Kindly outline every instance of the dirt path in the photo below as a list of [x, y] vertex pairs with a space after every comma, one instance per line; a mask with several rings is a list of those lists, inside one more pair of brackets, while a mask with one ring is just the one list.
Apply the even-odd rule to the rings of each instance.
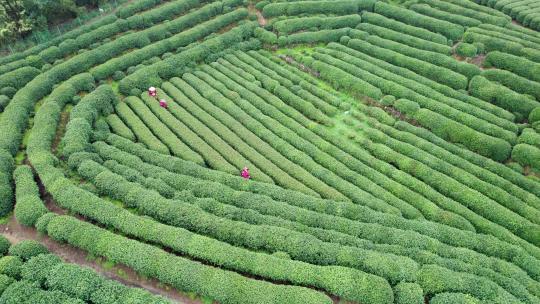
[[263, 27], [266, 26], [267, 22], [267, 21], [264, 17], [261, 12], [257, 10], [256, 13], [259, 25]]
[[256, 14], [259, 25], [263, 27], [267, 24], [267, 21], [259, 10], [255, 8], [255, 7], [252, 2], [248, 7], [248, 11], [251, 13], [255, 13]]

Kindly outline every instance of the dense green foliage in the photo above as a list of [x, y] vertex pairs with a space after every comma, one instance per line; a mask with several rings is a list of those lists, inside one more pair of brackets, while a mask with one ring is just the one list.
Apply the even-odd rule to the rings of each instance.
[[40, 242], [25, 240], [11, 247], [7, 239], [0, 240], [0, 279], [0, 303], [170, 303], [167, 299], [128, 287], [47, 253], [72, 246], [97, 259], [96, 268], [115, 266], [119, 278], [128, 267], [127, 283], [137, 285], [136, 277], [155, 282], [160, 293], [179, 292], [221, 303], [330, 303], [334, 301], [361, 303], [538, 303], [540, 298], [540, 157], [539, 34], [509, 21], [536, 25], [535, 17], [511, 0], [487, 0], [487, 6], [466, 0], [422, 0], [404, 1], [342, 0], [336, 1], [146, 0], [127, 2], [108, 15], [26, 51], [0, 59], [0, 214], [14, 210], [14, 217], [5, 219], [13, 240], [21, 240], [20, 233], [38, 230]]
[[49, 250], [43, 245], [37, 241], [31, 240], [24, 240], [20, 242], [11, 246], [8, 251], [9, 255], [18, 257], [25, 261], [29, 260], [31, 258], [40, 254], [49, 253]]
[[478, 50], [476, 46], [473, 44], [463, 43], [461, 43], [457, 45], [456, 50], [456, 54], [463, 57], [474, 57], [478, 54]]
[[33, 173], [30, 167], [26, 166], [19, 166], [14, 172], [14, 180], [16, 188], [16, 203], [14, 212], [18, 222], [23, 225], [32, 227], [38, 219], [40, 217], [47, 212], [46, 208], [40, 197], [40, 194], [36, 182], [35, 183]]

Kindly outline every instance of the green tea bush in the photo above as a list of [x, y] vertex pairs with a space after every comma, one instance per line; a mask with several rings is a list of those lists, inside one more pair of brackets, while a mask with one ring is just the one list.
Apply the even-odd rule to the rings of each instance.
[[62, 57], [63, 53], [63, 52], [59, 47], [55, 46], [52, 46], [40, 52], [38, 55], [40, 57], [46, 62], [48, 63], [52, 63], [56, 60]]
[[[338, 265], [360, 269], [365, 269], [371, 273], [379, 275], [392, 281], [404, 276], [405, 272], [397, 271], [394, 267], [400, 268], [405, 267], [412, 270], [417, 264], [406, 258], [400, 259], [399, 265], [395, 264], [391, 267], [380, 264], [384, 260], [391, 264], [392, 258], [398, 259], [398, 257], [383, 256], [379, 255], [376, 259], [372, 260], [368, 257], [375, 257], [372, 252], [357, 248], [353, 249], [339, 246], [334, 250], [330, 250], [329, 243], [322, 242], [303, 233], [288, 231], [289, 235], [304, 235], [304, 240], [309, 243], [316, 242], [311, 245], [303, 247], [304, 252], [300, 252], [298, 248], [293, 243], [287, 242], [282, 242], [274, 243], [268, 235], [262, 233], [258, 248], [266, 248], [272, 251], [281, 250], [289, 253], [293, 258], [320, 265]], [[148, 200], [154, 200], [158, 199], [159, 195], [151, 190], [143, 190], [144, 187], [136, 184], [127, 182], [122, 178], [109, 172], [105, 171], [96, 176], [94, 180], [97, 186], [106, 193], [111, 195], [115, 198], [120, 199], [129, 205], [134, 204], [142, 208], [147, 204]], [[348, 259], [342, 260], [336, 259], [333, 255], [339, 252], [348, 252], [349, 255], [357, 256], [356, 252], [360, 253], [361, 250], [368, 260], [353, 262]], [[233, 240], [221, 235], [219, 232], [213, 236], [224, 241], [232, 241], [235, 245], [244, 247], [247, 246], [251, 248], [254, 244], [246, 238], [242, 237]], [[186, 208], [193, 209], [192, 212], [197, 212], [193, 208], [186, 206], [175, 204], [174, 201], [168, 200], [161, 198], [159, 204], [166, 208], [173, 207], [169, 211], [176, 214], [175, 208]], [[136, 198], [128, 200], [124, 198], [128, 190], [134, 187], [140, 191]], [[269, 226], [264, 229], [270, 230], [274, 237], [287, 231], [282, 228]], [[158, 219], [163, 222], [172, 224], [177, 222], [172, 214], [169, 216]], [[215, 215], [198, 212], [200, 216], [207, 214], [200, 221], [212, 221]], [[241, 230], [248, 229], [259, 229], [249, 224], [240, 224], [236, 229]], [[217, 225], [221, 227], [216, 229], [226, 229], [228, 221]], [[201, 229], [205, 224], [201, 222], [195, 225], [199, 228], [192, 227], [195, 229]], [[148, 215], [155, 214], [151, 210], [144, 207]], [[320, 255], [313, 255], [317, 251]], [[204, 199], [201, 203], [205, 203]]]
[[537, 82], [529, 80], [525, 78], [504, 70], [496, 69], [488, 69], [483, 71], [481, 75], [487, 79], [493, 82], [499, 83], [505, 86], [518, 93], [523, 94], [527, 94], [532, 96], [538, 101], [540, 101], [540, 84]]
[[5, 256], [3, 255], [7, 254], [8, 250], [11, 245], [11, 244], [7, 238], [5, 236], [1, 235], [0, 236], [0, 256]]
[[460, 39], [464, 32], [464, 28], [462, 26], [445, 21], [437, 19], [417, 13], [411, 10], [405, 9], [401, 7], [398, 8], [394, 5], [381, 2], [376, 2], [374, 6], [374, 12], [389, 18], [391, 18], [404, 23], [426, 29], [433, 32], [441, 34], [453, 41], [456, 41]]
[[[4, 150], [0, 150], [0, 211], [0, 215], [3, 216], [7, 214], [12, 210], [14, 201], [12, 185], [12, 176], [10, 176], [14, 169], [14, 160], [8, 152]], [[7, 114], [3, 114], [4, 117]]]
[[62, 263], [62, 260], [57, 256], [53, 254], [41, 254], [33, 257], [26, 261], [23, 266], [21, 271], [22, 279], [32, 281], [37, 283], [42, 286], [45, 286], [45, 283], [49, 274], [54, 267]]
[[0, 111], [3, 111], [5, 107], [6, 108], [10, 101], [10, 98], [8, 96], [4, 95], [0, 95]]
[[416, 12], [439, 20], [443, 20], [449, 22], [453, 24], [460, 25], [464, 27], [474, 27], [479, 25], [483, 23], [478, 20], [465, 16], [450, 13], [431, 6], [430, 5], [421, 3], [422, 4], [413, 4], [408, 8]]
[[522, 94], [517, 93], [506, 87], [490, 81], [482, 76], [474, 76], [469, 85], [469, 92], [474, 96], [487, 101], [512, 112], [520, 113], [523, 117], [527, 117], [531, 111], [537, 107], [540, 107], [540, 103]]
[[[158, 86], [163, 82], [162, 78], [170, 78], [175, 76], [180, 69], [182, 72], [185, 67], [196, 62], [202, 61], [208, 57], [212, 53], [226, 49], [239, 42], [251, 37], [256, 26], [255, 23], [245, 23], [230, 30], [226, 33], [207, 40], [194, 47], [166, 59], [156, 64], [138, 70], [121, 81], [119, 85], [120, 92], [128, 96], [134, 87], [145, 91], [150, 85]], [[242, 11], [247, 15], [247, 10]]]
[[462, 293], [454, 293], [444, 292], [446, 293], [441, 293], [437, 294], [430, 300], [430, 304], [478, 304], [482, 303], [480, 300], [468, 294]]
[[106, 118], [107, 122], [114, 133], [124, 137], [133, 141], [135, 141], [135, 136], [133, 133], [116, 114], [111, 114]]
[[69, 157], [73, 153], [85, 151], [88, 147], [92, 135], [93, 127], [95, 121], [99, 115], [107, 115], [112, 113], [114, 106], [119, 102], [110, 85], [105, 84], [100, 86], [95, 90], [86, 96], [75, 106], [70, 114], [70, 119], [66, 127], [66, 131], [62, 140], [63, 148], [62, 152], [65, 157]]
[[0, 94], [4, 95], [10, 98], [11, 98], [16, 94], [17, 90], [16, 88], [12, 87], [2, 87], [4, 88], [0, 88]]
[[363, 96], [368, 96], [375, 99], [379, 99], [382, 97], [382, 93], [379, 89], [364, 81], [326, 63], [319, 61], [314, 61], [312, 64], [315, 69], [320, 73], [321, 77], [330, 83], [336, 90], [343, 90], [350, 93], [354, 96], [360, 97]]
[[15, 216], [18, 222], [25, 226], [33, 227], [38, 218], [48, 211], [40, 197], [39, 190], [35, 181], [31, 168], [27, 166], [19, 166], [14, 172], [14, 178], [16, 190], [16, 195]]
[[518, 55], [522, 55], [523, 46], [521, 44], [503, 39], [482, 34], [471, 31], [467, 31], [463, 36], [463, 41], [467, 43], [476, 44], [480, 43], [484, 45], [485, 52], [499, 51]]
[[[323, 294], [309, 289], [284, 285], [276, 285], [261, 281], [246, 278], [235, 273], [204, 265], [166, 252], [156, 247], [135, 241], [67, 216], [60, 216], [51, 220], [48, 226], [49, 235], [57, 240], [67, 242], [75, 246], [102, 256], [130, 267], [142, 275], [155, 278], [180, 290], [191, 291], [225, 303], [241, 302], [258, 303], [269, 301], [285, 301], [289, 303], [331, 303], [330, 298]], [[108, 242], [101, 242], [101, 246], [94, 246], [99, 238]], [[125, 248], [130, 248], [130, 254], [125, 254]], [[81, 238], [76, 235], [85, 235], [89, 237]], [[189, 275], [185, 270], [190, 268]]]
[[402, 22], [374, 13], [364, 11], [361, 16], [363, 22], [379, 26], [388, 29], [419, 38], [420, 39], [443, 45], [447, 45], [448, 43], [447, 38], [440, 34], [429, 31], [420, 27], [412, 26]]
[[263, 28], [256, 28], [253, 35], [264, 43], [271, 44], [277, 44], [278, 40], [278, 38], [276, 34], [270, 31], [268, 31]]
[[9, 87], [15, 88], [17, 90], [23, 87], [34, 78], [42, 72], [38, 69], [33, 67], [22, 67], [16, 70], [0, 75], [0, 88], [4, 88]]
[[0, 298], [0, 302], [7, 304], [28, 304], [32, 303], [55, 304], [82, 304], [86, 302], [73, 298], [72, 298], [61, 292], [55, 291], [49, 291], [41, 289], [38, 284], [23, 280], [13, 283], [8, 287], [7, 287]]
[[488, 53], [483, 64], [487, 67], [493, 67], [509, 71], [533, 81], [540, 81], [540, 63], [536, 63], [524, 58], [520, 57], [510, 54], [509, 54], [496, 51]]
[[424, 304], [424, 297], [422, 287], [415, 283], [411, 283], [401, 282], [394, 287], [395, 302], [393, 303], [400, 304]]
[[530, 128], [525, 128], [522, 133], [518, 139], [518, 143], [523, 143], [531, 145], [540, 148], [540, 134], [535, 131], [534, 129]]
[[503, 140], [482, 134], [454, 121], [446, 118], [441, 115], [426, 109], [420, 109], [414, 118], [421, 124], [425, 126], [437, 135], [452, 142], [463, 144], [473, 151], [497, 161], [504, 161], [510, 156], [511, 148], [510, 144]]
[[126, 103], [118, 103], [115, 108], [116, 108], [116, 113], [127, 125], [134, 133], [139, 141], [146, 145], [151, 149], [165, 154], [170, 154], [169, 150], [148, 128], [137, 116]]
[[[366, 81], [383, 89], [385, 94], [390, 94], [400, 98], [405, 98], [416, 102], [421, 106], [443, 114], [472, 128], [492, 136], [500, 137], [510, 142], [515, 142], [516, 138], [516, 134], [490, 124], [493, 122], [499, 125], [500, 121], [492, 115], [481, 111], [468, 105], [461, 104], [418, 83], [410, 80], [407, 74], [412, 75], [417, 75], [413, 73], [403, 73], [403, 69], [397, 69], [397, 72], [389, 73], [384, 67], [390, 65], [380, 60], [371, 60], [373, 63], [366, 62], [370, 57], [355, 50], [338, 45], [330, 44], [333, 50], [325, 49], [318, 49], [314, 56], [334, 65], [338, 66], [342, 69]], [[474, 116], [481, 116], [491, 123], [478, 123], [478, 119]], [[325, 54], [331, 54], [332, 58]], [[361, 56], [363, 60], [357, 58]], [[438, 101], [434, 103], [434, 98]], [[353, 65], [348, 64], [350, 61]], [[384, 82], [385, 86], [381, 86]], [[459, 107], [460, 111], [456, 110]]]
[[536, 107], [538, 108], [534, 108], [530, 113], [528, 117], [528, 121], [530, 124], [534, 124], [536, 122], [540, 121], [540, 107]]
[[421, 39], [407, 34], [382, 27], [368, 23], [362, 23], [355, 27], [359, 30], [364, 31], [382, 38], [390, 40], [407, 45], [414, 48], [429, 51], [435, 52], [447, 55], [451, 54], [451, 47], [437, 43], [432, 42]]
[[[456, 89], [463, 89], [467, 87], [467, 77], [451, 70], [445, 67], [451, 65], [456, 69], [457, 65], [453, 62], [451, 58], [441, 54], [411, 48], [404, 45], [374, 36], [370, 36], [365, 40], [351, 39], [347, 46], [354, 49], [383, 60], [390, 60], [389, 62], [399, 66], [408, 68], [426, 77], [429, 77], [441, 83]], [[421, 59], [414, 58], [421, 56], [417, 54], [425, 55], [429, 55], [420, 57]]]
[[274, 29], [279, 32], [280, 35], [286, 35], [303, 30], [315, 28], [320, 30], [327, 29], [350, 28], [354, 28], [360, 23], [361, 19], [360, 15], [356, 14], [352, 15], [349, 15], [333, 17], [305, 17], [285, 19], [278, 21], [273, 24]]
[[21, 276], [21, 272], [23, 264], [23, 262], [20, 257], [14, 256], [5, 256], [1, 258], [0, 259], [0, 274], [2, 274], [10, 277], [16, 280], [19, 280]]
[[124, 19], [130, 16], [134, 15], [139, 12], [147, 10], [157, 5], [161, 2], [163, 1], [160, 0], [142, 0], [123, 6], [117, 10], [115, 14], [120, 18]]
[[341, 37], [348, 35], [350, 28], [340, 28], [342, 29], [326, 30], [322, 30], [314, 32], [302, 32], [291, 34], [287, 36], [279, 36], [280, 46], [288, 45], [301, 44], [326, 43], [331, 42], [335, 42], [339, 41]]
[[420, 109], [420, 106], [416, 102], [405, 99], [397, 99], [399, 100], [395, 101], [394, 106], [397, 110], [404, 114], [408, 116], [414, 117], [415, 113]]
[[114, 81], [119, 81], [125, 77], [126, 76], [124, 72], [120, 71], [116, 71], [113, 75], [112, 77]]
[[364, 10], [372, 11], [375, 0], [339, 0], [337, 1], [309, 1], [287, 2], [281, 2], [271, 3], [265, 6], [264, 7], [262, 12], [265, 17], [274, 17], [284, 15], [293, 16], [291, 15], [308, 14], [328, 14], [345, 15], [358, 12]]
[[496, 15], [492, 11], [486, 12], [483, 11], [477, 7], [472, 8], [467, 6], [466, 4], [464, 5], [462, 0], [459, 4], [457, 3], [451, 3], [444, 1], [438, 1], [440, 0], [433, 1], [422, 0], [420, 1], [426, 3], [431, 6], [451, 14], [465, 16], [476, 19], [485, 24], [491, 24], [499, 26], [504, 26], [511, 22], [507, 16]]
[[167, 146], [172, 154], [187, 160], [192, 161], [198, 164], [204, 164], [204, 161], [202, 157], [179, 139], [166, 125], [161, 122], [145, 104], [142, 100], [134, 96], [130, 96], [124, 100], [136, 114], [161, 141], [161, 142]]
[[[209, 140], [207, 134], [201, 138], [206, 138], [206, 141], [202, 140], [196, 132], [194, 132], [176, 117], [182, 117], [187, 115], [176, 103], [171, 102], [168, 110], [163, 110], [155, 100], [146, 94], [141, 96], [141, 97], [148, 108], [149, 108], [155, 113], [157, 118], [165, 124], [169, 128], [190, 147], [202, 157], [204, 158], [205, 163], [210, 165], [212, 168], [226, 172], [236, 174], [241, 163], [243, 160], [231, 162], [237, 166], [231, 165], [227, 160], [210, 145], [206, 142], [214, 143], [214, 140]], [[159, 95], [167, 100], [172, 101], [174, 99], [163, 92], [159, 90]], [[200, 133], [213, 133], [206, 127], [207, 132], [202, 132], [201, 128], [197, 128]], [[227, 157], [229, 160], [235, 156], [229, 153]], [[259, 176], [254, 176], [255, 178], [259, 178]]]
[[26, 261], [35, 256], [40, 254], [49, 253], [49, 250], [43, 245], [37, 241], [31, 240], [23, 240], [18, 243], [11, 246], [9, 250], [9, 255], [20, 257], [22, 260]]
[[396, 98], [394, 96], [390, 95], [385, 95], [380, 101], [381, 104], [385, 106], [392, 106], [396, 100]]
[[[205, 21], [221, 11], [213, 12], [210, 14], [203, 10], [197, 12], [193, 15], [189, 14], [183, 17], [183, 22], [176, 25], [179, 32], [175, 35], [169, 38], [150, 43], [150, 39], [142, 33], [137, 33], [142, 40], [148, 39], [148, 41], [141, 42], [141, 48], [112, 59], [90, 71], [98, 79], [104, 79], [115, 73], [116, 71], [123, 70], [156, 56], [160, 56], [181, 46], [185, 46], [202, 38], [230, 24], [246, 17], [248, 13], [246, 9], [241, 8], [234, 11], [217, 17], [203, 23], [200, 21]], [[206, 19], [195, 18], [201, 16]], [[163, 30], [158, 28], [157, 30]]]
[[436, 294], [448, 291], [455, 292], [461, 292], [469, 294], [483, 300], [492, 300], [499, 299], [507, 303], [518, 303], [519, 301], [513, 296], [496, 284], [482, 277], [458, 272], [449, 271], [437, 266], [431, 265], [423, 265], [418, 275], [418, 283], [423, 289], [425, 293], [432, 294]]
[[540, 149], [535, 147], [528, 144], [519, 144], [513, 147], [512, 154], [512, 159], [524, 166], [530, 166], [535, 169], [540, 170]]
[[[350, 210], [350, 207], [333, 207], [329, 209], [326, 201], [315, 202], [311, 196], [307, 202], [305, 195], [299, 197], [299, 192], [284, 191], [281, 187], [273, 190], [275, 186], [266, 184], [254, 183], [249, 185], [241, 182], [241, 177], [235, 176], [227, 176], [223, 173], [195, 166], [179, 159], [173, 160], [169, 157], [147, 149], [121, 137], [112, 134], [108, 140], [112, 145], [130, 153], [123, 152], [116, 148], [109, 147], [103, 151], [104, 155], [114, 156], [116, 160], [123, 162], [129, 160], [137, 169], [144, 165], [131, 154], [141, 156], [145, 161], [169, 170], [183, 174], [187, 172], [192, 175], [209, 180], [218, 181], [241, 191], [250, 191], [256, 193], [268, 195], [277, 200], [286, 202], [290, 204], [311, 210], [343, 210]], [[474, 248], [473, 250], [500, 257], [504, 259], [515, 255], [521, 258], [512, 259], [512, 262], [519, 265], [528, 271], [535, 271], [529, 266], [535, 259], [525, 257], [522, 253], [510, 253], [515, 251], [502, 243], [498, 243], [497, 250], [505, 250], [500, 253], [494, 252], [492, 247], [483, 246], [487, 241], [477, 240], [478, 233], [460, 237], [447, 237], [443, 238], [445, 242], [461, 247]], [[448, 226], [430, 227], [424, 229], [400, 220], [397, 227], [403, 227], [435, 237], [441, 237], [436, 231], [443, 231]], [[367, 215], [361, 218], [370, 222], [375, 221], [384, 225], [394, 225], [396, 218], [384, 222], [383, 218], [371, 215]], [[477, 227], [488, 225], [488, 229], [484, 231], [494, 235], [507, 235], [496, 226], [483, 222], [477, 224]], [[419, 135], [434, 137], [433, 133], [421, 128], [410, 130], [414, 132], [425, 131]], [[356, 210], [345, 217], [359, 220], [358, 216], [365, 213]], [[513, 171], [505, 167], [506, 171], [496, 171], [507, 177]], [[459, 150], [452, 150], [455, 154], [463, 155], [463, 151], [473, 154], [464, 148]], [[445, 235], [457, 235], [458, 229], [452, 232], [448, 231]], [[346, 224], [346, 231], [350, 231], [351, 224]], [[482, 158], [486, 164], [490, 164], [487, 158]], [[165, 180], [175, 180], [172, 176]], [[477, 221], [473, 218], [469, 217], [473, 223]], [[321, 220], [314, 220], [319, 223], [326, 222]], [[295, 214], [299, 211], [291, 211], [290, 214]], [[99, 145], [102, 149], [108, 145]], [[535, 183], [530, 183], [530, 187], [534, 187]], [[365, 236], [376, 236], [376, 233]], [[179, 184], [188, 184], [183, 181]], [[490, 244], [496, 239], [491, 239]], [[529, 181], [518, 175], [525, 181]], [[443, 142], [450, 146], [445, 140]], [[433, 172], [428, 174], [432, 176]], [[439, 197], [444, 200], [443, 196]], [[405, 125], [397, 123], [401, 126]]]
[[0, 294], [4, 292], [11, 284], [15, 282], [15, 281], [16, 280], [11, 277], [4, 275], [0, 275]]
[[474, 57], [478, 54], [478, 50], [474, 44], [464, 43], [463, 42], [458, 44], [455, 50], [456, 54], [463, 57]]

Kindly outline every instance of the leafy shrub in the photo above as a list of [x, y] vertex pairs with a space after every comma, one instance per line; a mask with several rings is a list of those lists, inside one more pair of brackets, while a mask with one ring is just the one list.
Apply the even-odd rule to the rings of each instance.
[[540, 170], [540, 149], [535, 147], [528, 144], [519, 144], [513, 147], [512, 154], [512, 159], [524, 166], [530, 166], [535, 169]]
[[0, 259], [0, 274], [2, 274], [8, 276], [17, 280], [20, 279], [23, 262], [20, 257], [14, 256], [5, 256], [1, 258]]
[[451, 87], [455, 89], [462, 89], [466, 88], [468, 82], [467, 77], [471, 77], [481, 72], [477, 67], [460, 65], [454, 60], [447, 56], [441, 54], [415, 49], [399, 43], [373, 36], [369, 36], [365, 40], [351, 39], [347, 46], [364, 53], [386, 61], [393, 64], [410, 69], [424, 76]]
[[263, 28], [256, 28], [254, 31], [254, 36], [260, 40], [264, 43], [271, 44], [277, 44], [278, 40], [278, 39], [277, 35], [272, 32], [268, 31]]
[[535, 107], [530, 113], [528, 117], [528, 121], [530, 124], [534, 124], [536, 122], [540, 121], [540, 107]]
[[324, 30], [313, 32], [304, 32], [296, 33], [286, 36], [280, 36], [278, 41], [279, 41], [280, 46], [292, 44], [310, 44], [323, 42], [324, 43], [331, 42], [335, 42], [339, 41], [341, 37], [349, 35], [350, 28], [341, 28], [343, 29], [328, 30]]
[[[0, 149], [0, 216], [3, 216], [7, 214], [12, 210], [14, 197], [13, 196], [12, 182], [12, 178], [11, 174], [14, 168], [14, 161], [12, 156], [6, 151]], [[3, 115], [5, 118], [5, 111]]]
[[11, 284], [15, 282], [15, 281], [16, 280], [11, 277], [4, 275], [0, 275], [0, 294], [2, 294]]
[[27, 166], [19, 166], [14, 172], [14, 177], [16, 189], [16, 195], [15, 216], [18, 222], [25, 226], [33, 227], [36, 222], [41, 216], [48, 211], [40, 197], [39, 190], [33, 176], [31, 168]]
[[39, 285], [23, 280], [11, 284], [4, 292], [0, 298], [0, 302], [7, 304], [35, 303], [52, 304], [83, 304], [84, 302], [78, 299], [69, 297], [63, 293], [56, 291], [47, 291], [40, 288]]
[[7, 238], [5, 236], [1, 235], [0, 236], [0, 256], [2, 256], [8, 253], [8, 250], [11, 245], [11, 244]]
[[525, 143], [540, 148], [540, 134], [535, 131], [534, 129], [530, 128], [526, 128], [519, 137], [518, 139], [518, 143]]
[[[207, 266], [166, 252], [158, 248], [132, 240], [70, 217], [60, 216], [51, 221], [48, 228], [49, 234], [55, 239], [65, 241], [84, 250], [89, 250], [97, 255], [101, 255], [126, 265], [143, 275], [156, 278], [162, 282], [181, 290], [190, 291], [221, 301], [245, 301], [246, 297], [253, 303], [258, 303], [282, 299], [290, 303], [331, 303], [331, 299], [321, 293], [313, 291], [308, 289], [282, 285], [274, 285], [261, 281], [248, 279], [232, 272]], [[96, 244], [98, 239], [108, 239], [107, 245], [97, 247], [90, 244]], [[86, 235], [92, 237], [84, 239], [74, 235]], [[130, 248], [130, 254], [124, 254], [125, 248]], [[237, 293], [240, 287], [245, 292]], [[184, 269], [190, 269], [188, 276]], [[78, 233], [66, 233], [69, 231], [75, 231]], [[177, 279], [180, 274], [183, 280]], [[213, 286], [218, 283], [219, 289]], [[158, 264], [150, 261], [160, 261]]]
[[125, 77], [126, 76], [124, 72], [120, 71], [116, 71], [113, 75], [112, 77], [114, 81], [119, 81]]
[[13, 87], [4, 87], [0, 89], [0, 94], [2, 95], [9, 96], [7, 97], [12, 98], [15, 94], [17, 91], [17, 89]]
[[20, 257], [22, 260], [26, 261], [33, 257], [38, 255], [43, 254], [49, 253], [49, 250], [43, 245], [37, 241], [31, 240], [24, 240], [11, 246], [9, 250], [9, 255]]
[[466, 16], [448, 13], [448, 12], [440, 10], [438, 8], [425, 4], [413, 4], [408, 8], [416, 12], [436, 19], [441, 20], [447, 21], [453, 24], [460, 25], [464, 27], [472, 27], [480, 25], [481, 23], [480, 21]]
[[426, 41], [429, 41], [443, 45], [447, 45], [448, 43], [447, 38], [440, 34], [435, 33], [420, 27], [408, 25], [408, 24], [389, 18], [379, 14], [364, 11], [362, 14], [362, 21], [371, 24], [381, 27], [389, 29], [422, 39]]
[[64, 156], [68, 157], [73, 153], [85, 151], [88, 147], [92, 134], [92, 127], [98, 116], [110, 114], [118, 100], [110, 85], [105, 84], [100, 86], [95, 90], [89, 94], [85, 95], [83, 99], [74, 107], [70, 115], [70, 120], [67, 125], [65, 134], [62, 140], [63, 148], [62, 152]]
[[274, 23], [273, 26], [279, 33], [285, 35], [307, 29], [312, 29], [314, 28], [320, 30], [327, 29], [350, 28], [354, 28], [360, 23], [361, 17], [357, 13], [352, 15], [349, 15], [333, 17], [309, 17], [293, 18], [281, 20]]
[[470, 149], [482, 155], [493, 159], [497, 161], [505, 161], [509, 156], [511, 151], [511, 147], [509, 143], [503, 140], [477, 132], [461, 124], [446, 118], [441, 115], [426, 109], [420, 109], [415, 117], [416, 120], [429, 129], [437, 135], [452, 142], [464, 144]]
[[10, 100], [10, 98], [8, 96], [4, 95], [0, 95], [0, 111], [3, 111], [5, 107], [9, 104]]
[[394, 96], [390, 95], [385, 95], [380, 101], [381, 104], [385, 106], [392, 106], [396, 100], [396, 98]]
[[394, 107], [399, 111], [404, 114], [408, 116], [414, 117], [415, 113], [420, 109], [420, 106], [415, 102], [410, 100], [404, 99], [399, 99], [394, 102]]
[[481, 301], [474, 297], [468, 294], [460, 293], [450, 293], [444, 292], [446, 293], [441, 293], [437, 294], [430, 300], [430, 304], [478, 304], [482, 303]]
[[533, 96], [536, 100], [540, 100], [540, 84], [537, 82], [529, 80], [525, 78], [504, 70], [494, 69], [487, 69], [482, 72], [482, 76], [486, 78], [491, 81], [499, 83], [505, 86], [518, 93], [523, 94], [527, 94]]
[[329, 14], [344, 15], [358, 12], [361, 10], [365, 10], [372, 11], [375, 1], [371, 0], [339, 0], [337, 1], [309, 1], [287, 2], [282, 2], [272, 3], [265, 5], [262, 12], [265, 17], [274, 17], [283, 15], [316, 14]]
[[535, 108], [540, 107], [540, 103], [522, 94], [519, 94], [504, 86], [499, 85], [486, 79], [485, 77], [479, 76], [474, 76], [469, 85], [469, 90], [472, 95], [515, 113], [520, 113], [524, 117], [528, 117], [529, 113]]
[[367, 32], [370, 34], [378, 36], [382, 38], [394, 41], [418, 49], [440, 53], [448, 56], [451, 52], [451, 47], [437, 43], [432, 42], [421, 39], [404, 33], [368, 23], [362, 23], [355, 27], [359, 30]]
[[510, 162], [506, 164], [508, 165], [507, 166], [516, 172], [520, 174], [523, 174], [524, 170], [523, 166], [516, 162]]
[[47, 226], [50, 220], [55, 217], [58, 216], [56, 213], [52, 212], [48, 212], [42, 216], [36, 221], [35, 226], [37, 231], [43, 234], [46, 234], [47, 232]]
[[399, 304], [424, 304], [424, 297], [422, 288], [416, 283], [411, 283], [401, 282], [394, 287], [395, 301], [394, 303]]
[[473, 44], [477, 49], [477, 53], [480, 54], [485, 54], [486, 50], [486, 45], [485, 47], [484, 43], [480, 42], [474, 42]]
[[22, 88], [24, 86], [42, 72], [38, 69], [33, 67], [22, 67], [18, 69], [1, 75], [0, 76], [0, 88], [11, 87], [18, 89]]
[[467, 43], [462, 43], [464, 42], [457, 44], [456, 50], [455, 50], [457, 55], [464, 57], [474, 57], [477, 55], [478, 51], [475, 45]]
[[524, 58], [510, 54], [494, 51], [487, 54], [485, 58], [484, 65], [487, 67], [495, 67], [500, 69], [509, 71], [533, 81], [540, 81], [540, 63], [536, 63]]
[[411, 10], [405, 9], [402, 7], [396, 7], [396, 5], [388, 4], [380, 1], [375, 3], [374, 8], [375, 13], [406, 23], [413, 26], [424, 28], [433, 32], [442, 34], [452, 41], [456, 41], [460, 39], [464, 32], [463, 26], [455, 24], [442, 20], [423, 15], [415, 12]]

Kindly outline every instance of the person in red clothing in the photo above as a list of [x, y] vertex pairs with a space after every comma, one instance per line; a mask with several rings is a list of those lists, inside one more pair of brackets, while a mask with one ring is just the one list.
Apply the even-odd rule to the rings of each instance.
[[162, 99], [159, 101], [160, 106], [166, 109], [168, 108], [168, 106], [166, 100]]
[[148, 92], [149, 96], [154, 97], [158, 96], [157, 95], [157, 91], [155, 87], [150, 87], [148, 90]]
[[246, 167], [244, 167], [241, 172], [241, 176], [245, 179], [249, 179], [251, 178], [249, 173], [249, 169]]

